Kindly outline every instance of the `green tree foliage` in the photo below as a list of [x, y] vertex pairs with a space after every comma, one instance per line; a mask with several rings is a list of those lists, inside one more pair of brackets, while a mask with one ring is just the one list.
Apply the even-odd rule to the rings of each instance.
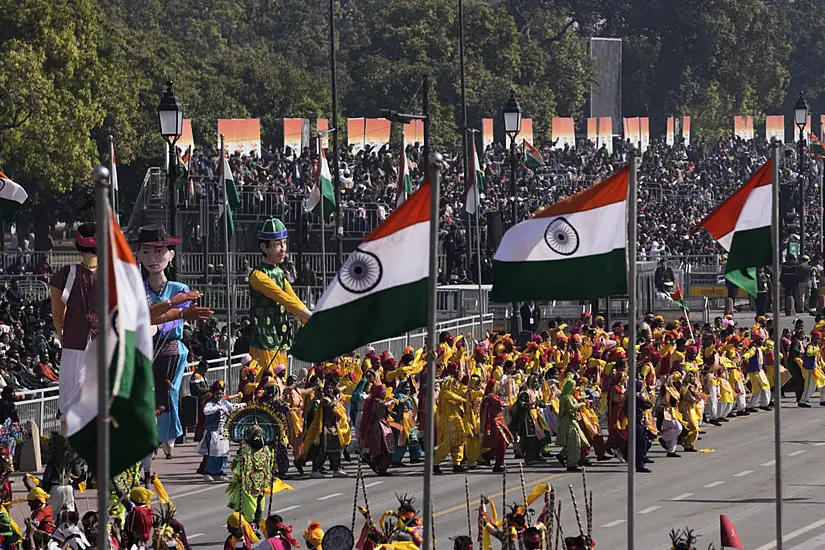
[[[281, 117], [328, 117], [331, 113], [328, 4], [293, 0], [0, 0], [0, 168], [28, 188], [32, 199], [20, 217], [29, 218], [36, 207], [40, 218], [73, 220], [88, 191], [87, 175], [94, 164], [108, 160], [108, 135], [116, 140], [126, 205], [147, 166], [158, 164], [164, 145], [157, 132], [155, 110], [166, 80], [172, 80], [200, 143], [216, 143], [216, 118], [260, 117], [265, 142], [278, 141]], [[533, 117], [536, 139], [548, 138], [550, 117], [561, 115], [582, 118], [593, 73], [585, 39], [591, 36], [619, 37], [624, 41], [623, 99], [627, 116], [692, 114], [696, 133], [728, 132], [732, 114], [768, 115], [792, 104], [800, 88], [807, 89], [813, 106], [825, 107], [825, 89], [818, 79], [825, 62], [817, 47], [825, 31], [818, 0], [697, 0], [693, 2], [652, 2], [644, 0], [465, 0], [468, 124], [478, 129], [482, 117], [498, 119], [511, 87], [516, 89], [526, 116]], [[335, 3], [341, 128], [347, 116], [378, 116], [380, 108], [420, 111], [420, 76], [430, 74], [434, 146], [451, 151], [460, 141], [460, 86], [457, 0], [339, 0]]]

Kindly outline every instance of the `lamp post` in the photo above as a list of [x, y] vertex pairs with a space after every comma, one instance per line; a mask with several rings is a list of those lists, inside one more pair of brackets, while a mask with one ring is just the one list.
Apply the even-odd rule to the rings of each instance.
[[[169, 210], [169, 230], [172, 235], [176, 235], [176, 201], [175, 184], [172, 169], [172, 162], [176, 161], [175, 146], [183, 131], [183, 106], [172, 91], [172, 81], [168, 81], [166, 91], [163, 95], [157, 109], [160, 132], [163, 138], [167, 141], [169, 149], [169, 163], [167, 167], [167, 175]], [[173, 276], [177, 275], [180, 257], [176, 255], [173, 261]]]
[[[519, 104], [515, 96], [515, 90], [511, 89], [509, 98], [507, 103], [503, 109], [503, 119], [505, 132], [510, 139], [510, 150], [511, 172], [510, 183], [512, 199], [512, 226], [515, 226], [518, 222], [517, 186], [516, 175], [517, 166], [516, 151], [516, 138], [520, 132], [522, 119], [522, 112]], [[512, 306], [511, 329], [511, 334], [517, 338], [519, 334], [518, 304], [513, 301]]]
[[805, 197], [805, 178], [803, 177], [804, 163], [804, 143], [805, 145], [804, 131], [807, 124], [808, 110], [808, 106], [804, 97], [804, 93], [800, 91], [799, 97], [794, 108], [794, 115], [795, 123], [799, 130], [798, 153], [799, 191], [800, 239], [799, 260], [805, 253], [805, 215], [804, 211]]

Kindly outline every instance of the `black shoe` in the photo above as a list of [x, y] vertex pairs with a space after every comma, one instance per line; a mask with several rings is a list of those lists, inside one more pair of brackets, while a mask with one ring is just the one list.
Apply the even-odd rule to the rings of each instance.
[[299, 461], [294, 461], [294, 463], [293, 463], [296, 469], [300, 475], [304, 475], [303, 464], [298, 462]]
[[762, 409], [760, 410], [767, 411], [771, 411], [773, 410], [772, 406], [763, 406], [758, 408]]
[[655, 463], [655, 461], [651, 459], [647, 458], [645, 458], [645, 462], [646, 464], [650, 464]]
[[717, 421], [721, 423], [725, 423], [729, 422], [728, 418], [726, 417], [724, 418], [717, 419]]
[[680, 455], [674, 452], [668, 452], [666, 456], [669, 458], [680, 458]]
[[581, 468], [574, 466], [570, 466], [572, 467], [567, 467], [566, 470], [568, 472], [580, 472], [582, 471]]
[[637, 467], [636, 470], [637, 473], [652, 473], [652, 471], [648, 468], [644, 467], [640, 467], [642, 468]]
[[454, 473], [465, 473], [469, 470], [467, 466], [458, 465], [454, 465], [452, 469], [453, 474]]
[[698, 450], [694, 448], [687, 448], [683, 449], [683, 452], [688, 452], [693, 453], [698, 452]]
[[746, 412], [753, 413], [757, 413], [759, 412], [757, 408], [746, 408]]
[[566, 459], [562, 453], [560, 453], [556, 455], [556, 458], [561, 465], [562, 466], [566, 466]]
[[798, 403], [798, 407], [801, 408], [811, 408], [811, 405], [806, 403]]
[[735, 414], [738, 416], [749, 416], [751, 413], [745, 410], [746, 411], [739, 411]]
[[492, 468], [492, 472], [495, 473], [501, 473], [505, 472], [505, 468], [502, 466], [495, 466]]
[[442, 472], [442, 471], [439, 465], [435, 465], [434, 467], [433, 465], [433, 473], [436, 474], [441, 474]]
[[659, 437], [661, 438], [658, 438], [658, 442], [662, 448], [666, 450], [667, 449], [667, 445], [663, 438]]
[[709, 423], [715, 426], [721, 426], [721, 424], [720, 420], [716, 419], [712, 420]]

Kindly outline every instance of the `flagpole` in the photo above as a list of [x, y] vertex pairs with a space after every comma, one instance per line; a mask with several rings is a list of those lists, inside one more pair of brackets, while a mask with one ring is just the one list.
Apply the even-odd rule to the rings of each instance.
[[[464, 21], [463, 0], [458, 0], [458, 17], [460, 48], [460, 77], [461, 99], [462, 125], [463, 130], [462, 135], [462, 151], [464, 175], [465, 179], [469, 177], [475, 178], [475, 174], [469, 174], [469, 152], [467, 134], [468, 129], [467, 118], [466, 89], [465, 50]], [[470, 235], [471, 215], [467, 213], [465, 207], [465, 227], [467, 259], [467, 273], [470, 269], [469, 263], [471, 256], [471, 240]], [[451, 274], [447, 273], [446, 275], [448, 282]], [[469, 184], [469, 181], [464, 181], [465, 187]], [[478, 209], [478, 198], [477, 200], [476, 209]]]
[[[117, 189], [112, 184], [110, 191], [111, 195], [111, 199], [110, 201], [115, 218], [118, 224], [120, 223], [119, 212], [119, 203], [117, 195]], [[116, 167], [115, 151], [114, 146], [113, 136], [109, 134], [110, 154], [110, 178], [114, 174]]]
[[436, 323], [437, 311], [437, 289], [439, 214], [440, 184], [440, 172], [443, 162], [443, 156], [435, 151], [427, 161], [430, 172], [430, 220], [428, 297], [426, 402], [424, 438], [425, 444], [424, 482], [423, 486], [424, 516], [423, 526], [424, 532], [424, 543], [421, 550], [433, 550], [434, 537], [433, 530], [432, 493], [431, 488], [434, 463], [434, 393], [437, 343]]
[[773, 201], [771, 211], [771, 231], [773, 243], [773, 271], [771, 281], [773, 305], [773, 327], [775, 379], [774, 384], [774, 430], [775, 458], [776, 550], [782, 550], [782, 515], [783, 493], [781, 439], [781, 410], [782, 384], [779, 360], [780, 354], [781, 332], [779, 320], [780, 308], [779, 276], [780, 272], [781, 240], [779, 217], [780, 192], [779, 171], [779, 160], [781, 144], [779, 140], [773, 139], [771, 144], [772, 150], [772, 189]]
[[628, 550], [634, 550], [635, 534], [635, 484], [636, 462], [636, 395], [636, 345], [637, 307], [637, 267], [636, 263], [637, 249], [637, 194], [638, 148], [631, 146], [628, 197], [628, 275], [627, 286], [629, 298], [628, 306], [629, 326], [628, 373], [627, 393], [628, 441], [627, 526]]
[[220, 159], [221, 165], [223, 191], [224, 211], [224, 230], [225, 264], [227, 311], [227, 333], [229, 346], [227, 352], [227, 366], [232, 353], [232, 321], [233, 307], [230, 260], [231, 260], [229, 237], [229, 232], [230, 228], [228, 210], [227, 175], [223, 173], [223, 167], [225, 163], [225, 134], [220, 134], [221, 146], [221, 155]]
[[[483, 323], [483, 319], [485, 311], [484, 305], [482, 278], [481, 274], [482, 270], [482, 248], [480, 226], [480, 190], [476, 184], [476, 176], [475, 172], [481, 167], [474, 165], [473, 169], [472, 180], [476, 198], [475, 219], [475, 233], [477, 248], [477, 280], [478, 292], [479, 314], [479, 327], [478, 340], [483, 339], [484, 334]], [[476, 130], [472, 129], [468, 129], [472, 144], [474, 163], [477, 157], [475, 147], [475, 136]]]
[[97, 537], [97, 548], [107, 548], [109, 495], [108, 490], [110, 475], [109, 452], [110, 442], [109, 423], [109, 366], [107, 362], [107, 338], [110, 321], [109, 308], [109, 265], [111, 250], [109, 244], [109, 207], [108, 200], [110, 172], [104, 166], [99, 166], [91, 172], [91, 179], [95, 186], [96, 246], [98, 255], [97, 282], [98, 321], [96, 343], [97, 351], [98, 389], [98, 407], [96, 423], [97, 431], [97, 453], [98, 509], [99, 519]]

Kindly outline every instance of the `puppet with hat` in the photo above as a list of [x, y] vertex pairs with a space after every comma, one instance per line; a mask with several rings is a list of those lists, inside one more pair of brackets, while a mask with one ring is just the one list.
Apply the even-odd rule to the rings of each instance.
[[296, 295], [280, 266], [286, 260], [287, 250], [287, 229], [281, 221], [275, 218], [269, 218], [263, 224], [258, 232], [259, 247], [262, 253], [261, 261], [249, 275], [250, 295], [250, 354], [257, 363], [261, 373], [271, 365], [287, 364], [287, 350], [292, 342], [289, 319], [289, 313], [298, 318], [302, 323], [306, 323], [311, 314], [308, 308]]
[[155, 355], [153, 366], [156, 408], [159, 412], [157, 434], [167, 459], [171, 458], [175, 440], [183, 434], [178, 409], [180, 387], [187, 362], [188, 350], [182, 341], [184, 320], [191, 321], [207, 318], [213, 313], [207, 308], [192, 307], [192, 302], [202, 295], [197, 292], [192, 292], [185, 284], [167, 279], [166, 270], [175, 256], [174, 246], [181, 244], [181, 238], [167, 235], [163, 224], [151, 224], [139, 228], [137, 239], [133, 242], [137, 246], [136, 255], [143, 268], [146, 280], [144, 284], [153, 324], [157, 329], [154, 339]]

